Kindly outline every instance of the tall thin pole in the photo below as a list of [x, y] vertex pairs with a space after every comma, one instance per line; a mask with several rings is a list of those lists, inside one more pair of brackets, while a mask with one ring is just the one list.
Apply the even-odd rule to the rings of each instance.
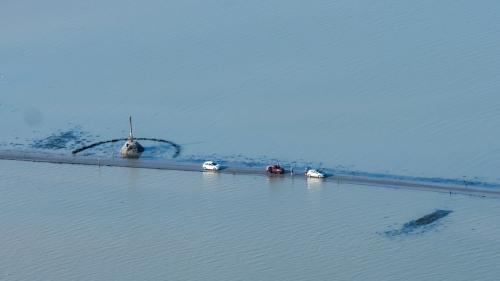
[[129, 116], [130, 133], [129, 136], [130, 139], [133, 139], [132, 123], [132, 121], [131, 116]]

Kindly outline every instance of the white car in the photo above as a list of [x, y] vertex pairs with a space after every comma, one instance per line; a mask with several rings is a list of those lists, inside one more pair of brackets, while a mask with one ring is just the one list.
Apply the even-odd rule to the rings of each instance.
[[216, 171], [220, 169], [220, 165], [218, 163], [211, 161], [207, 161], [203, 163], [202, 168], [205, 170], [209, 170]]
[[320, 178], [324, 178], [325, 176], [324, 174], [318, 171], [313, 169], [309, 169], [306, 173], [306, 177]]

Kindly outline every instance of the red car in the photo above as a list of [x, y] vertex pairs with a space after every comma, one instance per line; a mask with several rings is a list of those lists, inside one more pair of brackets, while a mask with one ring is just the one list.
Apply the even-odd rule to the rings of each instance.
[[269, 173], [274, 174], [282, 174], [284, 173], [284, 169], [280, 166], [277, 164], [273, 165], [271, 165], [266, 167], [266, 171]]

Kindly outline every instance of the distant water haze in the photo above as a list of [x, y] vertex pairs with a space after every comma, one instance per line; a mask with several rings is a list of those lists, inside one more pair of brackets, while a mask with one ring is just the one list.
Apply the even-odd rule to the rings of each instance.
[[11, 147], [11, 143], [27, 144], [32, 140], [49, 136], [55, 132], [79, 126], [100, 140], [127, 136], [127, 115], [134, 115], [137, 136], [165, 138], [183, 144], [183, 156], [200, 157], [215, 154], [222, 158], [240, 155], [251, 158], [261, 157], [373, 172], [433, 177], [468, 178], [499, 182], [500, 150], [498, 127], [500, 123], [500, 36], [500, 19], [497, 15], [500, 5], [497, 1], [469, 2], [443, 1], [396, 2], [392, 1], [365, 2], [339, 1], [239, 1], [223, 2], [201, 1], [87, 1], [81, 4], [62, 1], [6, 1], [0, 9], [0, 120], [2, 147]]

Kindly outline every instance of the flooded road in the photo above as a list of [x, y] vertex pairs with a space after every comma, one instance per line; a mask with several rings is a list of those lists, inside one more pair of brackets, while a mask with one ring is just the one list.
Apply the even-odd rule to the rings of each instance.
[[[321, 182], [326, 181], [337, 183], [360, 185], [365, 185], [423, 190], [427, 191], [444, 192], [459, 194], [472, 195], [484, 197], [495, 197], [500, 198], [500, 185], [492, 183], [480, 182], [466, 182], [432, 178], [415, 178], [385, 175], [382, 177], [379, 175], [357, 174], [327, 170], [326, 177], [320, 179], [307, 177], [301, 173], [290, 173], [290, 170], [285, 170], [285, 174], [281, 175], [274, 175], [267, 173], [264, 166], [254, 165], [250, 166], [235, 162], [227, 162], [222, 165], [220, 170], [212, 173], [216, 174], [220, 173], [236, 175], [263, 175], [273, 178], [282, 178], [287, 177], [305, 179], [312, 182], [317, 181]], [[60, 164], [71, 164], [97, 166], [152, 169], [179, 171], [204, 172], [201, 166], [202, 161], [181, 161], [143, 158], [135, 159], [124, 158], [120, 156], [116, 157], [100, 157], [69, 155], [49, 153], [40, 153], [21, 151], [0, 151], [0, 159], [5, 160]], [[305, 167], [295, 167], [296, 171], [304, 170]]]

